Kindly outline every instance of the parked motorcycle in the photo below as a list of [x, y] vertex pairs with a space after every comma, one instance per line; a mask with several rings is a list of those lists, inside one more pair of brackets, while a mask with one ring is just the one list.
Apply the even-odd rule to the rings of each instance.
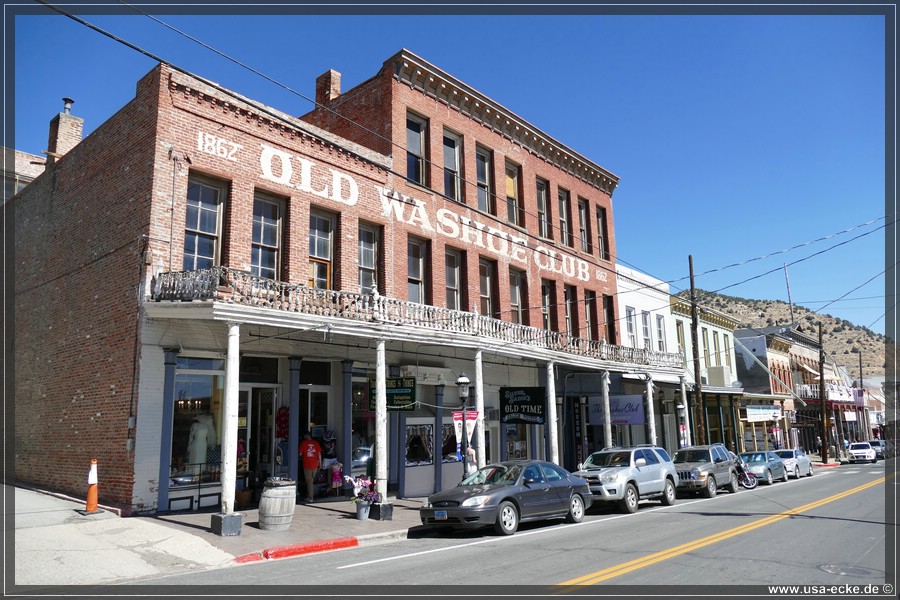
[[746, 489], [754, 489], [758, 484], [758, 480], [755, 474], [751, 473], [742, 459], [739, 455], [734, 455], [735, 464], [738, 476], [738, 482], [740, 486]]

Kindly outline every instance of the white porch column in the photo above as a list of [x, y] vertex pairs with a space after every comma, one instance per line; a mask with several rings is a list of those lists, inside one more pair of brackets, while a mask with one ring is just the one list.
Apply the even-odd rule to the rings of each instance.
[[609, 398], [610, 376], [609, 370], [602, 373], [602, 382], [601, 387], [603, 407], [604, 431], [604, 447], [613, 447], [610, 407]]
[[387, 474], [389, 459], [387, 448], [387, 419], [386, 396], [386, 367], [385, 344], [384, 339], [379, 339], [377, 343], [376, 373], [375, 452], [376, 470], [375, 468], [376, 489], [386, 501], [387, 495]]
[[477, 349], [475, 356], [475, 409], [478, 413], [475, 430], [477, 451], [477, 464], [479, 468], [483, 467], [485, 463], [485, 450], [484, 446], [485, 442], [484, 419], [484, 386], [482, 364], [482, 349]]
[[547, 388], [546, 386], [547, 416], [545, 426], [547, 428], [550, 450], [550, 457], [547, 459], [554, 464], [559, 464], [558, 437], [558, 429], [556, 409], [555, 376], [554, 369], [555, 363], [551, 360], [546, 366]]
[[656, 445], [657, 441], [655, 419], [653, 392], [653, 383], [652, 378], [648, 372], [647, 376], [646, 387], [647, 416], [649, 427], [649, 443]]
[[239, 378], [240, 356], [239, 350], [240, 330], [240, 324], [228, 322], [227, 354], [225, 372], [224, 402], [223, 411], [222, 440], [222, 454], [221, 458], [223, 465], [221, 480], [222, 487], [221, 506], [221, 513], [228, 515], [234, 513], [234, 508], [236, 476], [237, 442], [239, 399]]
[[681, 396], [681, 409], [679, 409], [679, 428], [684, 427], [684, 431], [679, 431], [680, 437], [683, 441], [685, 447], [691, 446], [690, 424], [687, 416], [691, 413], [688, 409], [688, 401], [685, 377], [679, 375]]

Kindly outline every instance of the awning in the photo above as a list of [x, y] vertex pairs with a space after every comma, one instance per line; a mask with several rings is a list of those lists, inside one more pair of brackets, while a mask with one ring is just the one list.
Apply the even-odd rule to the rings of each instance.
[[804, 369], [815, 375], [819, 376], [819, 371], [813, 369], [805, 364], [799, 362], [799, 366]]

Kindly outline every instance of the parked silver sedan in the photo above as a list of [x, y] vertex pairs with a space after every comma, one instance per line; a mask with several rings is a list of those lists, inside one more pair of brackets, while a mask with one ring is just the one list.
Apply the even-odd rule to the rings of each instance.
[[782, 449], [774, 452], [782, 459], [785, 464], [785, 468], [790, 475], [798, 479], [802, 476], [813, 476], [813, 470], [812, 462], [809, 456], [799, 449]]
[[763, 483], [772, 484], [776, 478], [784, 481], [788, 481], [788, 472], [785, 468], [784, 461], [773, 451], [754, 451], [752, 452], [745, 452], [740, 455], [751, 471]]

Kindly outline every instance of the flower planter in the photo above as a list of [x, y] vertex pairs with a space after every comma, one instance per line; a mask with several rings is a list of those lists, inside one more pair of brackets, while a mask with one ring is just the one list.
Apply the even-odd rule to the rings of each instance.
[[371, 504], [364, 502], [356, 502], [356, 518], [359, 520], [367, 520], [370, 515]]

